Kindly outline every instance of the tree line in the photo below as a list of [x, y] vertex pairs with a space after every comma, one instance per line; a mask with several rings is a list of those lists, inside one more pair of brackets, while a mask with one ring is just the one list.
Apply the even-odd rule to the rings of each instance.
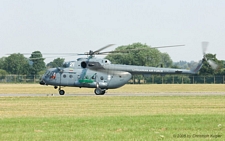
[[32, 52], [29, 58], [26, 58], [23, 54], [17, 53], [11, 54], [7, 57], [4, 57], [0, 58], [0, 76], [3, 76], [11, 74], [16, 75], [26, 75], [32, 77], [36, 75], [41, 75], [45, 72], [47, 68], [52, 68], [62, 66], [63, 62], [64, 62], [64, 58], [59, 58], [55, 59], [51, 62], [46, 65], [44, 61], [44, 59], [41, 52], [39, 51], [35, 51], [33, 52]]
[[[158, 67], [173, 68], [177, 68], [192, 69], [199, 63], [194, 61], [190, 62], [183, 61], [177, 62], [173, 62], [169, 55], [170, 54], [160, 52], [159, 50], [154, 48], [150, 49], [146, 44], [134, 43], [130, 45], [122, 46], [117, 47], [115, 51], [119, 51], [126, 50], [127, 52], [122, 53], [108, 54], [105, 58], [109, 59], [112, 63], [119, 64], [133, 65], [146, 66]], [[64, 61], [64, 58], [57, 58], [47, 64], [45, 64], [43, 56], [40, 51], [33, 51], [28, 59], [23, 54], [17, 53], [12, 54], [7, 57], [0, 58], [0, 76], [11, 74], [32, 76], [37, 75], [42, 75], [45, 71], [48, 68], [61, 67]], [[206, 76], [221, 75], [225, 75], [225, 60], [219, 60], [216, 58], [216, 54], [206, 54], [207, 59], [213, 60], [219, 66], [215, 69], [212, 69], [206, 61], [204, 63], [202, 68], [196, 76]], [[136, 75], [135, 78], [139, 80], [143, 79], [143, 75]]]

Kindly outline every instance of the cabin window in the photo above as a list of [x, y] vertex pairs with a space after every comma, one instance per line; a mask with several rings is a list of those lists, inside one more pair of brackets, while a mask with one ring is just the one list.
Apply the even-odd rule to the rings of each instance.
[[66, 74], [64, 74], [63, 77], [66, 78]]
[[99, 78], [102, 80], [105, 78], [102, 76]]
[[96, 73], [90, 78], [92, 79], [96, 79]]
[[70, 78], [73, 78], [73, 75], [69, 75]]
[[108, 75], [108, 80], [112, 79], [111, 78], [111, 75]]

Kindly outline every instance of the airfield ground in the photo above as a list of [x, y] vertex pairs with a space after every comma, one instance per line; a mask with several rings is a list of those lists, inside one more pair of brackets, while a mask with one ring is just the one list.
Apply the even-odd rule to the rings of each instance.
[[93, 89], [65, 88], [67, 95], [63, 96], [58, 96], [58, 91], [49, 86], [41, 86], [34, 84], [0, 84], [0, 139], [3, 140], [225, 140], [225, 85], [217, 85], [212, 84], [208, 85], [203, 85], [199, 84], [193, 85], [155, 85], [127, 85], [118, 89], [108, 91], [105, 96], [94, 96]]
[[[216, 94], [225, 93], [225, 84], [145, 84], [141, 85], [135, 84], [129, 84], [117, 89], [113, 89], [107, 90], [107, 93], [112, 94], [152, 94], [157, 93], [155, 94], [166, 93], [209, 93]], [[37, 84], [0, 84], [0, 94], [55, 94], [53, 95], [58, 94], [58, 90], [54, 89], [53, 86], [45, 86]], [[94, 89], [86, 88], [68, 87], [64, 87], [66, 88], [62, 88], [65, 90], [66, 94], [94, 94]]]

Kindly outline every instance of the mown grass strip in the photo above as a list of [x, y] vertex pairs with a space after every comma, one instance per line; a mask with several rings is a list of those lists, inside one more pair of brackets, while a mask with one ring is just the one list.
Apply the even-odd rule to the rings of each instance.
[[225, 140], [225, 96], [167, 96], [152, 97], [128, 96], [111, 97], [99, 96], [81, 96], [77, 97], [0, 97], [0, 139], [3, 140], [73, 140], [163, 140], [205, 140], [209, 139], [214, 140]]
[[209, 139], [214, 140], [225, 140], [224, 115], [218, 114], [211, 114], [207, 115], [203, 114], [204, 115], [154, 115], [132, 116], [120, 116], [98, 117], [54, 117], [31, 118], [27, 117], [21, 118], [11, 118], [1, 119], [0, 122], [1, 126], [0, 131], [0, 136], [1, 140], [163, 140], [205, 140]]
[[225, 96], [187, 96], [189, 97], [181, 96], [171, 97], [169, 96], [155, 97], [125, 96], [114, 97], [84, 96], [80, 96], [78, 97], [0, 97], [0, 112], [1, 118], [16, 117], [54, 117], [58, 116], [87, 117], [92, 116], [90, 117], [98, 116], [96, 117], [105, 116], [124, 116], [155, 115], [188, 114], [225, 114]]
[[[111, 89], [106, 92], [111, 93], [147, 93], [172, 92], [177, 92], [175, 93], [184, 92], [212, 92], [225, 92], [225, 85], [223, 84], [144, 84], [140, 85], [136, 84], [129, 84], [117, 89]], [[44, 86], [37, 84], [0, 84], [0, 94], [58, 94], [58, 90], [54, 89], [53, 86]], [[70, 87], [67, 87], [63, 88], [66, 92], [66, 94], [74, 94], [93, 93], [94, 95], [94, 89], [92, 88], [84, 88]]]

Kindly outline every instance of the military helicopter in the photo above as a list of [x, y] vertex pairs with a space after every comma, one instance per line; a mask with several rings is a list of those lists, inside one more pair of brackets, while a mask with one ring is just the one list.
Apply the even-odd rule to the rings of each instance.
[[[94, 88], [94, 93], [97, 95], [104, 95], [107, 89], [115, 89], [121, 87], [127, 83], [131, 79], [133, 74], [162, 74], [160, 75], [169, 74], [196, 74], [200, 70], [202, 66], [204, 61], [208, 61], [212, 67], [216, 67], [216, 64], [212, 61], [207, 59], [205, 54], [206, 48], [208, 43], [204, 42], [202, 43], [203, 51], [203, 59], [199, 63], [195, 69], [191, 70], [170, 68], [165, 68], [153, 67], [141, 66], [129, 65], [113, 64], [107, 59], [97, 58], [94, 56], [103, 54], [114, 53], [123, 53], [128, 51], [116, 51], [100, 52], [103, 50], [113, 45], [114, 44], [110, 44], [95, 51], [90, 51], [86, 53], [82, 54], [76, 54], [79, 55], [88, 55], [88, 58], [80, 58], [75, 61], [70, 61], [63, 64], [63, 67], [52, 68], [48, 69], [44, 75], [40, 79], [40, 85], [52, 85], [55, 89], [59, 88], [58, 89], [60, 95], [64, 95], [65, 91], [61, 88], [66, 87], [79, 87]], [[154, 48], [175, 47], [180, 45], [174, 46], [152, 47], [148, 49]]]

